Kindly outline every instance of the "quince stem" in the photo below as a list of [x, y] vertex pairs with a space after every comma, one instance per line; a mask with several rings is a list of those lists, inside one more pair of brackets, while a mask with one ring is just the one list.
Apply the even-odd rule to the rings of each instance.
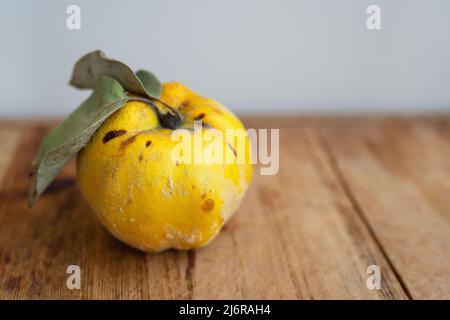
[[160, 103], [170, 110], [166, 113], [162, 113], [159, 108], [154, 101], [145, 98], [137, 97], [130, 97], [127, 101], [138, 101], [143, 102], [151, 106], [156, 113], [159, 121], [162, 127], [174, 130], [178, 128], [181, 124], [182, 118], [180, 114], [176, 109], [164, 102], [156, 98], [153, 99]]

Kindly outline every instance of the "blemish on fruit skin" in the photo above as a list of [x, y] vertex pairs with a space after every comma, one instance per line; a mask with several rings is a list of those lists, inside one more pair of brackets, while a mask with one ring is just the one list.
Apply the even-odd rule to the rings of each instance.
[[230, 143], [227, 143], [228, 146], [232, 151], [235, 157], [237, 157], [237, 155], [236, 151]]
[[123, 149], [136, 140], [136, 135], [133, 136], [121, 142], [120, 148]]
[[210, 211], [214, 208], [215, 202], [214, 204], [214, 200], [210, 199], [207, 199], [202, 206], [201, 209], [205, 211]]
[[150, 141], [149, 139], [145, 144], [146, 147], [148, 148], [152, 143], [151, 139]]
[[107, 132], [103, 138], [103, 143], [106, 143], [110, 140], [117, 137], [122, 135], [126, 133], [128, 131], [124, 130], [113, 130], [108, 132]]
[[171, 176], [169, 176], [166, 181], [167, 183], [167, 187], [170, 189], [168, 190], [173, 190], [174, 188], [174, 184], [173, 180]]
[[141, 162], [143, 159], [143, 157], [141, 153], [138, 158], [139, 161]]
[[202, 113], [200, 114], [193, 119], [195, 120], [200, 120], [204, 118], [205, 117], [205, 113]]
[[212, 109], [212, 111], [218, 114], [222, 115], [223, 113], [221, 110], [215, 107], [210, 108]]

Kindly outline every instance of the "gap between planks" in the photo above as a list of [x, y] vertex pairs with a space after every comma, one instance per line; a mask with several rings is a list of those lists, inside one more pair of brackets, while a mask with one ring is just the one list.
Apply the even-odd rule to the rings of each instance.
[[391, 269], [404, 292], [409, 300], [414, 300], [405, 282], [402, 278], [401, 275], [395, 267], [390, 258], [387, 252], [378, 238], [374, 230], [366, 216], [361, 206], [355, 196], [340, 167], [337, 159], [328, 143], [319, 130], [315, 132], [328, 159], [331, 168], [336, 178], [339, 182], [348, 200], [359, 217], [365, 226], [369, 234], [385, 259], [388, 265]]

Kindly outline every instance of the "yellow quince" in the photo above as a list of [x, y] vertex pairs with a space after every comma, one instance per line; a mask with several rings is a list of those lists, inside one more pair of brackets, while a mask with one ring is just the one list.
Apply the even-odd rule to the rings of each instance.
[[[173, 107], [181, 116], [182, 122], [175, 128], [167, 128], [162, 125], [157, 112], [144, 101], [132, 99], [104, 122], [77, 157], [77, 179], [83, 195], [104, 226], [116, 237], [129, 245], [144, 251], [155, 252], [170, 248], [189, 249], [202, 247], [212, 240], [237, 208], [251, 180], [250, 147], [248, 136], [240, 120], [229, 110], [216, 101], [199, 95], [177, 82], [164, 83], [160, 100]], [[174, 133], [181, 130], [183, 135], [195, 139], [204, 137], [213, 129], [223, 133], [223, 141], [215, 144], [222, 146], [224, 155], [232, 155], [233, 161], [224, 161], [211, 163], [204, 160], [191, 163], [174, 159], [174, 148], [180, 147], [180, 141], [172, 137]], [[201, 149], [193, 148], [187, 151], [194, 158], [200, 153], [206, 151], [212, 142], [207, 139], [200, 139]], [[237, 135], [229, 137], [226, 129], [236, 129]], [[199, 120], [203, 123], [200, 131], [195, 127]], [[242, 137], [245, 142], [244, 150], [239, 144]], [[164, 109], [164, 105], [158, 104], [158, 108]]]

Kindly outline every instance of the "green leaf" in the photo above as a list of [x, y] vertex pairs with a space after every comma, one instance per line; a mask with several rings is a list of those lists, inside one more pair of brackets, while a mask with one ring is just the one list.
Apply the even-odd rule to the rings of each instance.
[[154, 74], [146, 70], [137, 70], [136, 75], [140, 80], [144, 87], [146, 88], [147, 92], [151, 92], [155, 93], [155, 98], [159, 98], [161, 94], [162, 90], [162, 86], [161, 84]]
[[93, 93], [71, 114], [57, 127], [48, 134], [41, 144], [38, 152], [34, 160], [30, 174], [31, 178], [28, 193], [28, 201], [30, 206], [34, 204], [37, 199], [45, 190], [60, 170], [70, 159], [72, 155], [76, 154], [79, 150], [85, 146], [91, 137], [104, 121], [114, 112], [126, 104], [128, 97], [124, 89], [120, 83], [114, 79], [107, 76], [99, 76]]
[[108, 57], [101, 51], [97, 50], [82, 57], [75, 65], [70, 83], [72, 85], [79, 88], [94, 88], [95, 85], [99, 76], [104, 75], [111, 77], [117, 80], [127, 91], [152, 98], [159, 98], [162, 90], [162, 87], [160, 82], [155, 75], [147, 71], [142, 70], [135, 74], [132, 69], [125, 64], [119, 61]]

